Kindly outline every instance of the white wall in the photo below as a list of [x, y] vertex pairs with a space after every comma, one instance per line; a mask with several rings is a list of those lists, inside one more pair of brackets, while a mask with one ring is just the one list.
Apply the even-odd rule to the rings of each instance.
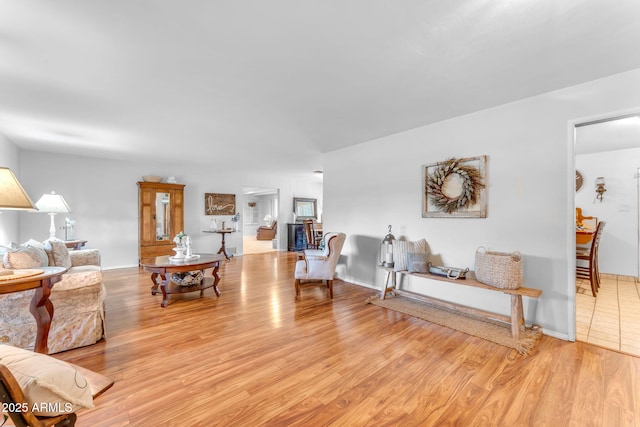
[[[576, 170], [580, 171], [583, 176], [584, 182], [580, 190], [575, 194], [576, 206], [582, 208], [584, 216], [595, 216], [606, 223], [600, 243], [599, 256], [599, 268], [601, 273], [607, 273], [630, 276], [638, 276], [638, 181], [636, 177], [640, 166], [640, 148], [585, 154], [576, 156]], [[595, 200], [595, 179], [599, 176], [605, 177], [607, 190], [601, 202]]]
[[[101, 249], [103, 268], [114, 268], [138, 265], [138, 191], [136, 183], [144, 175], [176, 176], [178, 182], [185, 184], [185, 233], [192, 235], [195, 252], [216, 252], [220, 245], [220, 235], [201, 232], [208, 229], [210, 216], [204, 215], [204, 193], [223, 193], [236, 194], [236, 203], [242, 202], [242, 187], [260, 185], [279, 189], [281, 196], [280, 222], [285, 223], [292, 208], [294, 195], [300, 188], [315, 187], [315, 177], [292, 177], [285, 174], [258, 175], [233, 165], [227, 170], [210, 170], [200, 167], [194, 169], [188, 164], [161, 164], [138, 162], [127, 162], [76, 156], [62, 155], [24, 150], [18, 150], [21, 181], [34, 201], [43, 194], [53, 190], [63, 195], [73, 211], [67, 216], [76, 220], [76, 237], [88, 240], [87, 247]], [[46, 214], [20, 212], [19, 232], [16, 238], [6, 226], [0, 226], [0, 236], [7, 235], [7, 240], [0, 240], [0, 245], [9, 241], [23, 242], [31, 238], [44, 241], [48, 236], [49, 218]], [[242, 253], [242, 233], [232, 233], [226, 238], [227, 247], [238, 247], [238, 252]], [[0, 152], [15, 150], [15, 146], [5, 139], [0, 139]], [[286, 250], [286, 233], [280, 233], [278, 237], [280, 250]], [[231, 224], [230, 216], [215, 216], [219, 220]], [[55, 219], [58, 226], [62, 225], [64, 215], [60, 215]], [[59, 230], [58, 237], [64, 237], [63, 231]]]
[[[637, 108], [640, 104], [640, 69], [437, 123], [326, 154], [324, 160], [324, 222], [330, 229], [344, 231], [348, 235], [338, 272], [344, 280], [380, 288], [385, 278], [375, 267], [379, 245], [391, 223], [396, 237], [414, 240], [425, 237], [432, 251], [446, 266], [473, 267], [476, 248], [482, 245], [494, 250], [507, 251], [518, 250], [524, 254], [525, 286], [542, 289], [543, 295], [538, 301], [525, 299], [525, 312], [528, 322], [534, 321], [545, 329], [546, 333], [571, 339], [574, 335], [575, 261], [573, 146], [570, 122], [625, 109]], [[484, 219], [442, 218], [421, 218], [422, 181], [421, 165], [456, 157], [478, 156], [488, 154], [487, 177], [488, 199], [488, 217]], [[496, 293], [416, 279], [406, 284], [408, 289], [482, 308], [508, 313], [508, 297]]]

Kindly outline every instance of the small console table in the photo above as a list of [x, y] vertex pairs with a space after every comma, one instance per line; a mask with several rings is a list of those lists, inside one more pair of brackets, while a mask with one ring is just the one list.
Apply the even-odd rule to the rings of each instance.
[[221, 246], [217, 253], [218, 254], [223, 254], [227, 261], [230, 261], [230, 258], [234, 256], [226, 249], [225, 239], [225, 235], [234, 232], [234, 230], [232, 229], [218, 229], [220, 230], [203, 231], [206, 233], [212, 233], [221, 234], [222, 238], [221, 239]]
[[[396, 271], [392, 268], [379, 266], [376, 267], [387, 272], [386, 282], [381, 291], [380, 298], [385, 299], [387, 293], [392, 293], [453, 309], [461, 312], [503, 321], [511, 324], [511, 330], [514, 340], [518, 341], [521, 326], [524, 326], [524, 317], [522, 297], [537, 298], [541, 297], [542, 291], [538, 289], [521, 287], [516, 289], [505, 289], [493, 287], [482, 283], [471, 277], [464, 279], [449, 279], [444, 277], [426, 273], [411, 273], [407, 271]], [[511, 315], [507, 316], [474, 308], [463, 306], [455, 303], [444, 301], [397, 288], [397, 275], [403, 275], [430, 279], [450, 284], [467, 286], [500, 292], [511, 296]], [[390, 277], [392, 286], [388, 287]]]
[[[204, 254], [195, 259], [183, 260], [171, 260], [172, 257], [166, 256], [143, 258], [140, 263], [144, 270], [152, 273], [151, 280], [153, 284], [151, 290], [152, 295], [157, 295], [158, 287], [164, 296], [160, 307], [166, 307], [168, 304], [168, 294], [175, 294], [199, 291], [202, 297], [204, 289], [213, 287], [216, 297], [220, 295], [218, 284], [220, 280], [218, 273], [219, 266], [224, 257], [218, 254]], [[204, 277], [202, 282], [191, 285], [182, 286], [171, 281], [167, 274], [199, 270], [203, 271], [212, 267], [212, 277]]]

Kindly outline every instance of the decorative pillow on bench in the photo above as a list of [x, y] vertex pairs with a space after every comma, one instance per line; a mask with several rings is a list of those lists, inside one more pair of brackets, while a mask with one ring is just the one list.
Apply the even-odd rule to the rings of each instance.
[[408, 270], [408, 253], [427, 253], [428, 258], [428, 249], [426, 240], [424, 238], [415, 242], [410, 241], [394, 240], [393, 242], [394, 264], [394, 271], [404, 271]]
[[407, 268], [408, 272], [413, 273], [429, 273], [429, 260], [430, 254], [427, 250], [427, 252], [409, 252], [407, 255]]

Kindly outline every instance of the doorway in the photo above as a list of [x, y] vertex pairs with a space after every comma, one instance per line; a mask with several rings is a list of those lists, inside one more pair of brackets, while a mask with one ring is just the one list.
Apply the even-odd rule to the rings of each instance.
[[243, 187], [242, 213], [243, 219], [243, 254], [251, 254], [273, 252], [279, 250], [279, 228], [276, 221], [275, 228], [276, 232], [274, 238], [270, 240], [259, 240], [257, 237], [258, 228], [262, 226], [273, 226], [273, 223], [277, 220], [279, 212], [279, 189], [275, 188], [259, 187]]
[[[582, 187], [575, 192], [575, 208], [582, 208], [582, 215], [595, 217], [600, 221], [606, 222], [599, 249], [600, 288], [594, 298], [588, 284], [576, 279], [576, 340], [640, 356], [640, 321], [636, 318], [640, 309], [640, 289], [638, 281], [640, 266], [640, 215], [639, 208], [640, 190], [638, 176], [640, 172], [640, 113], [633, 113], [577, 124], [574, 133], [574, 152], [575, 168], [583, 180]], [[598, 198], [597, 183], [604, 184], [604, 190]]]

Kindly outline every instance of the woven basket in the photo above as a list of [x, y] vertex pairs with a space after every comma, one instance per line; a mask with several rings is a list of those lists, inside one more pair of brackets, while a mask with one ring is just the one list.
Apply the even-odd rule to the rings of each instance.
[[485, 247], [479, 247], [476, 252], [475, 259], [475, 273], [476, 279], [480, 282], [497, 288], [506, 289], [518, 289], [522, 284], [523, 273], [522, 262], [522, 257], [519, 252], [507, 253], [487, 251]]
[[170, 277], [172, 281], [181, 286], [189, 286], [199, 284], [203, 281], [203, 274], [201, 270], [197, 270], [193, 271], [178, 273], [172, 273]]

